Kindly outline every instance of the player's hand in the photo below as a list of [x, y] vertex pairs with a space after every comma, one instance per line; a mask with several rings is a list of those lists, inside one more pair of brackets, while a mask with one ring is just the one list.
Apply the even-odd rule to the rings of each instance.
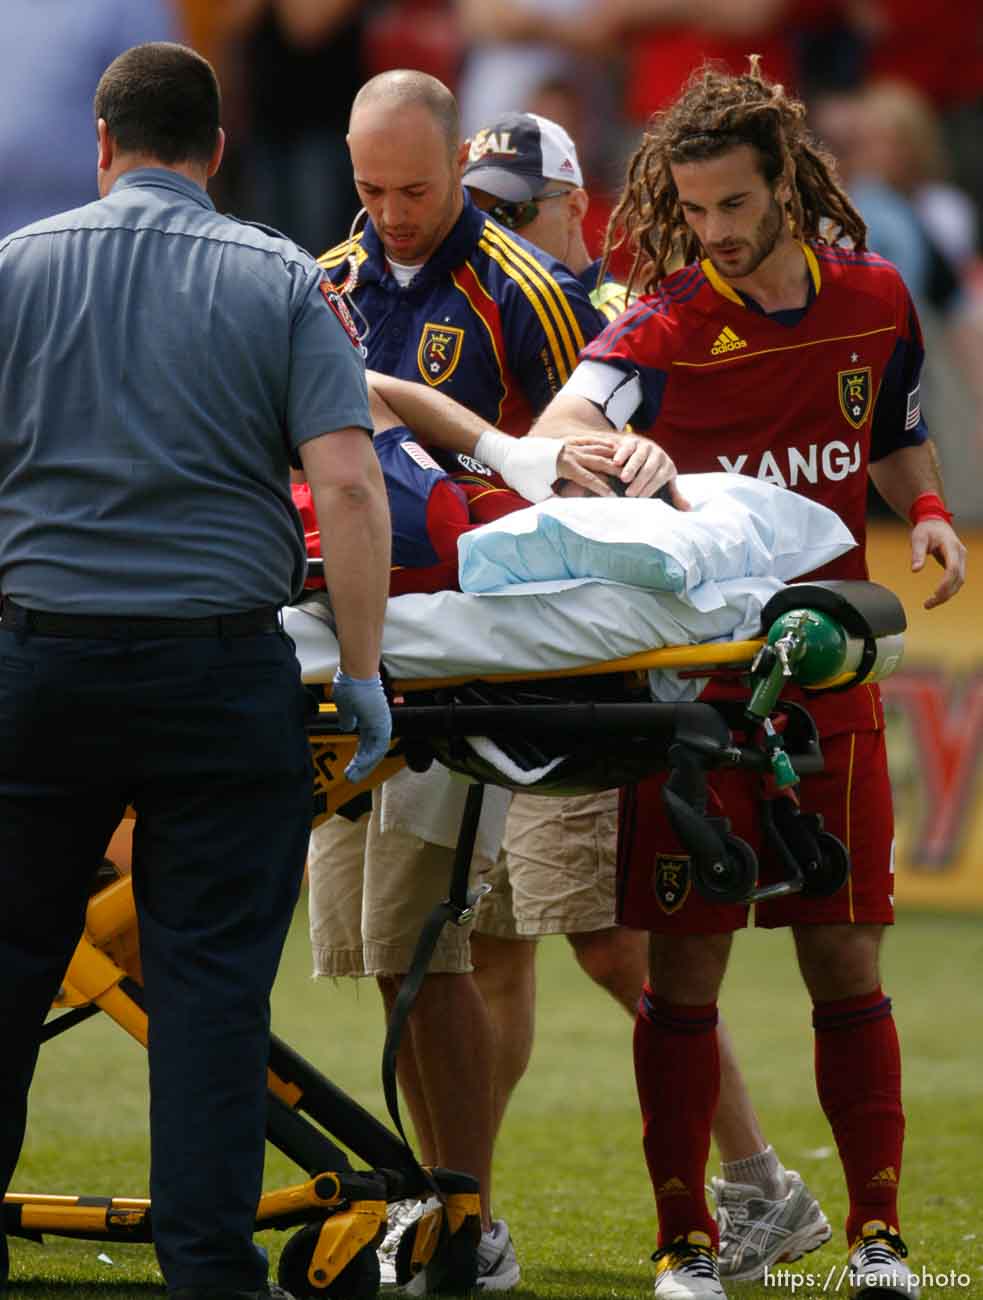
[[621, 440], [618, 434], [591, 433], [573, 435], [563, 440], [557, 462], [557, 478], [576, 485], [589, 494], [600, 496], [614, 496], [618, 494], [609, 481], [619, 476], [619, 467], [614, 461], [614, 454]]
[[948, 601], [964, 585], [966, 564], [966, 549], [953, 528], [947, 521], [940, 518], [930, 518], [920, 521], [911, 531], [911, 567], [913, 572], [921, 572], [929, 554], [944, 568], [944, 576], [934, 593], [923, 602], [925, 609], [931, 609]]
[[659, 444], [648, 438], [632, 433], [624, 433], [621, 438], [613, 458], [621, 480], [628, 484], [626, 495], [630, 497], [648, 497], [656, 495], [662, 487], [668, 485], [672, 504], [678, 509], [688, 511], [691, 507], [679, 491], [676, 483], [677, 471], [673, 461]]
[[345, 731], [358, 731], [359, 741], [356, 753], [345, 769], [345, 779], [354, 784], [365, 779], [387, 753], [391, 736], [392, 720], [389, 705], [379, 676], [363, 679], [351, 678], [339, 668], [335, 674], [332, 687], [332, 701], [336, 707], [339, 724]]

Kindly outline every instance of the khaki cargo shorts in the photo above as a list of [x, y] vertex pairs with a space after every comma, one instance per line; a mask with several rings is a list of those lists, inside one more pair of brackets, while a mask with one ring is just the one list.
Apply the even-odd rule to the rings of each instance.
[[482, 900], [475, 925], [476, 932], [503, 938], [535, 938], [542, 935], [590, 932], [615, 926], [618, 791], [610, 790], [581, 796], [556, 797], [516, 794], [511, 801], [502, 851], [492, 870], [481, 877], [493, 884], [493, 891]]
[[[400, 831], [381, 831], [379, 805], [374, 791], [372, 810], [355, 823], [335, 814], [312, 831], [308, 859], [310, 932], [315, 976], [356, 976], [406, 973], [426, 917], [448, 894], [455, 851]], [[445, 924], [428, 968], [433, 973], [456, 973], [472, 971], [469, 940], [471, 924], [460, 926]], [[489, 870], [491, 863], [476, 855], [471, 874]]]

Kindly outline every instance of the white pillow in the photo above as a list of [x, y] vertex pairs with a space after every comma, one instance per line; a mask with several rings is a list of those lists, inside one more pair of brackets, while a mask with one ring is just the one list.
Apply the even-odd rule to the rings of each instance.
[[715, 608], [720, 602], [714, 583], [731, 578], [773, 576], [787, 582], [847, 552], [856, 542], [836, 513], [794, 492], [748, 476], [722, 473], [679, 476], [678, 487], [693, 509], [681, 512], [659, 500], [634, 498], [554, 498], [506, 516], [461, 536], [458, 546], [461, 590], [484, 593], [523, 583], [563, 578], [593, 577], [668, 592], [690, 599], [699, 608]]

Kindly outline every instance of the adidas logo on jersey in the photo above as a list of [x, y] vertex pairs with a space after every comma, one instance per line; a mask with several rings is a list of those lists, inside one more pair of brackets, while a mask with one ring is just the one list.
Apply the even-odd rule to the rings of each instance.
[[742, 349], [748, 346], [746, 341], [735, 333], [729, 326], [723, 328], [711, 350], [711, 355], [718, 355]]

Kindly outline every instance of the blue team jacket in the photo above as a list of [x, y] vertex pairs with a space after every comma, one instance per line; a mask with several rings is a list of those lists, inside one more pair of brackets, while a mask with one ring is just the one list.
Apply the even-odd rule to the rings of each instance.
[[358, 265], [358, 284], [351, 295], [356, 323], [369, 326], [364, 340], [368, 366], [392, 376], [429, 384], [476, 412], [491, 425], [518, 436], [564, 384], [577, 363], [579, 350], [598, 334], [602, 323], [583, 286], [563, 265], [505, 229], [473, 205], [466, 194], [463, 212], [446, 238], [408, 287], [402, 289], [389, 271], [382, 245], [370, 220], [354, 238], [324, 253], [318, 262], [336, 285], [344, 282], [352, 256]]

